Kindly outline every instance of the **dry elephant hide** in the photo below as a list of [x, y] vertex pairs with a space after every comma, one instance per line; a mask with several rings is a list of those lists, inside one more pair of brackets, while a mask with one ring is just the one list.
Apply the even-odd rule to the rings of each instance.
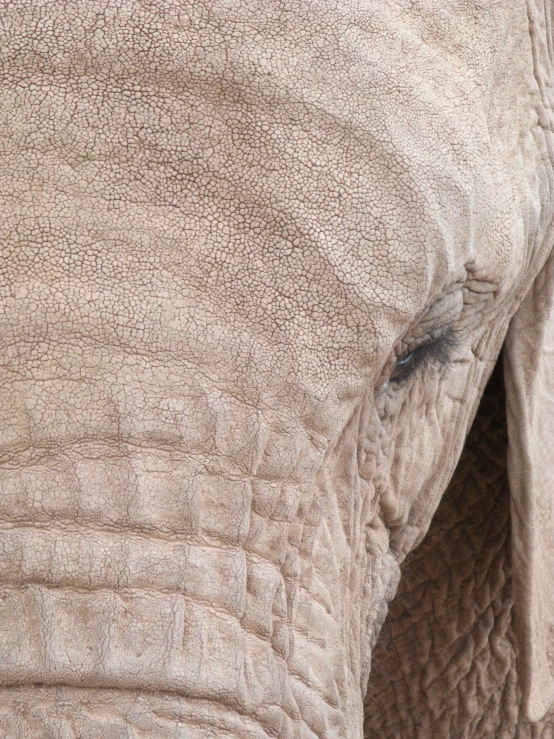
[[0, 10], [0, 739], [357, 739], [550, 738], [554, 735], [554, 65], [553, 0], [4, 0]]

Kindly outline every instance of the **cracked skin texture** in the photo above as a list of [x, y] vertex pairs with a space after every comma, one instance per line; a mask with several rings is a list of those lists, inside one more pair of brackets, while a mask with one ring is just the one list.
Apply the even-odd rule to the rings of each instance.
[[521, 693], [518, 683], [518, 648], [514, 630], [514, 614], [511, 571], [509, 482], [506, 464], [507, 440], [504, 387], [500, 360], [488, 384], [456, 470], [422, 545], [409, 556], [403, 565], [401, 581], [373, 654], [373, 668], [366, 698], [365, 736], [369, 739], [385, 737], [393, 739], [434, 737], [438, 739], [548, 739], [554, 733], [554, 711], [550, 711], [541, 721], [530, 724], [521, 713]]
[[[10, 739], [125, 737], [357, 739], [362, 736], [363, 702], [374, 644], [397, 586], [402, 560], [423, 538], [461, 453], [466, 434], [514, 313], [544, 264], [552, 245], [553, 148], [549, 19], [541, 3], [407, 2], [130, 2], [19, 2], [1, 3], [0, 188], [3, 203], [0, 245], [0, 736]], [[423, 368], [404, 382], [387, 382], [395, 362], [450, 324], [459, 340], [448, 366]]]

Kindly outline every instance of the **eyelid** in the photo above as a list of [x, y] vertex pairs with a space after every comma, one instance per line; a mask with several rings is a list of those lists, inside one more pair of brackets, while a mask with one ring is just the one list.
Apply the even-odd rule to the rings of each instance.
[[389, 381], [397, 381], [402, 373], [402, 370], [408, 370], [408, 374], [409, 373], [414, 370], [412, 366], [415, 362], [414, 350], [403, 358], [397, 361], [389, 377]]
[[451, 364], [450, 357], [451, 353], [458, 345], [458, 338], [451, 324], [447, 324], [439, 335], [432, 336], [414, 349], [406, 356], [398, 360], [388, 380], [400, 384], [412, 378], [418, 370], [433, 365], [441, 368]]

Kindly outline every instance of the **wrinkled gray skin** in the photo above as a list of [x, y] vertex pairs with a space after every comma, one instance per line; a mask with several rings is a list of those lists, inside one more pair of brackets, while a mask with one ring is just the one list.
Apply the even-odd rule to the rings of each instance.
[[529, 722], [523, 714], [519, 672], [521, 668], [515, 631], [511, 551], [509, 487], [506, 465], [506, 425], [501, 361], [487, 386], [454, 476], [441, 502], [423, 542], [403, 563], [401, 580], [373, 653], [373, 665], [366, 701], [365, 736], [369, 739], [429, 739], [552, 739], [554, 728], [554, 709], [538, 722]]
[[[514, 314], [550, 253], [553, 186], [550, 11], [537, 0], [384, 2], [184, 0], [16, 2], [1, 4], [1, 122], [0, 455], [0, 733], [1, 737], [296, 738], [357, 739], [362, 736], [363, 703], [374, 647], [405, 556], [422, 540], [463, 448], [464, 440]], [[458, 341], [447, 366], [425, 366], [399, 381], [395, 363], [451, 325]], [[371, 736], [411, 736], [384, 730]]]

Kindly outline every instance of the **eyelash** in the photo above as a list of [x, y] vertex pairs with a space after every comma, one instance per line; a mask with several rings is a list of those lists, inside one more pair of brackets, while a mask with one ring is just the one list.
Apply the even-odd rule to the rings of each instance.
[[451, 365], [451, 354], [459, 343], [454, 329], [450, 326], [437, 338], [429, 339], [417, 347], [405, 357], [397, 361], [396, 365], [388, 380], [397, 385], [403, 384], [415, 376], [419, 370], [434, 366], [440, 368]]

